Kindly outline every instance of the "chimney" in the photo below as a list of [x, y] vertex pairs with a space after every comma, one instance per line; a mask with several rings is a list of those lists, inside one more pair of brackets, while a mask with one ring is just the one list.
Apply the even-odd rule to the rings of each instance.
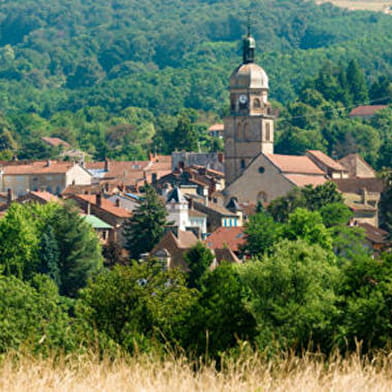
[[87, 204], [87, 209], [86, 214], [89, 215], [91, 214], [91, 205], [89, 201]]
[[12, 189], [10, 188], [8, 188], [7, 191], [7, 205], [9, 206], [12, 202], [13, 197], [12, 193]]
[[105, 172], [108, 172], [110, 169], [110, 163], [108, 159], [105, 159], [105, 163], [104, 168]]
[[363, 204], [366, 204], [364, 205], [368, 204], [368, 193], [366, 188], [365, 187], [361, 189], [362, 195], [362, 200]]
[[102, 195], [101, 193], [97, 193], [96, 196], [96, 203], [100, 208], [102, 205]]
[[115, 201], [115, 205], [116, 207], [120, 207], [120, 198], [117, 198]]

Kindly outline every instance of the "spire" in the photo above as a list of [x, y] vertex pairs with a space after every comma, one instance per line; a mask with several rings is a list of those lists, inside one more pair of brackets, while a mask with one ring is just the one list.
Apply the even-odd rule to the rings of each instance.
[[251, 35], [251, 26], [250, 13], [248, 12], [247, 32], [247, 36], [243, 39], [243, 63], [245, 64], [254, 62], [254, 54], [256, 45], [254, 39]]

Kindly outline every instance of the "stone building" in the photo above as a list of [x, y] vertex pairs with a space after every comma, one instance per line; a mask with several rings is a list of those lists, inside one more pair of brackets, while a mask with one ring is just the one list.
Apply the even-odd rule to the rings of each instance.
[[48, 160], [46, 161], [37, 161], [25, 163], [11, 163], [4, 165], [0, 168], [0, 191], [6, 191], [10, 188], [15, 196], [22, 196], [26, 194], [30, 191], [46, 191], [58, 195], [68, 186], [72, 184], [79, 185], [87, 185], [92, 183], [92, 177], [89, 172], [79, 165], [71, 162], [53, 161]]
[[268, 98], [269, 87], [267, 74], [260, 66], [254, 63], [255, 40], [249, 33], [243, 42], [243, 63], [231, 74], [229, 87], [230, 93], [230, 115], [224, 119], [225, 165], [226, 184], [230, 184], [242, 174], [254, 157], [261, 153], [273, 154], [274, 130], [274, 116]]

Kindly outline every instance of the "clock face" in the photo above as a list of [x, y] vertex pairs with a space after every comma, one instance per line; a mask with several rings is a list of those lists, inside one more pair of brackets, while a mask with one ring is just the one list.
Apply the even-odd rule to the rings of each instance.
[[240, 95], [239, 100], [240, 103], [243, 104], [247, 103], [248, 99], [246, 95]]

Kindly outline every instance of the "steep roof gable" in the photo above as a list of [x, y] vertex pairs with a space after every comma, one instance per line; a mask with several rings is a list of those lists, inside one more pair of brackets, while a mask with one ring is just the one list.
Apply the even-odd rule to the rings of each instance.
[[317, 150], [309, 150], [308, 149], [307, 154], [310, 158], [319, 162], [325, 166], [333, 170], [338, 171], [347, 171], [345, 167], [338, 162], [331, 158], [321, 151]]

